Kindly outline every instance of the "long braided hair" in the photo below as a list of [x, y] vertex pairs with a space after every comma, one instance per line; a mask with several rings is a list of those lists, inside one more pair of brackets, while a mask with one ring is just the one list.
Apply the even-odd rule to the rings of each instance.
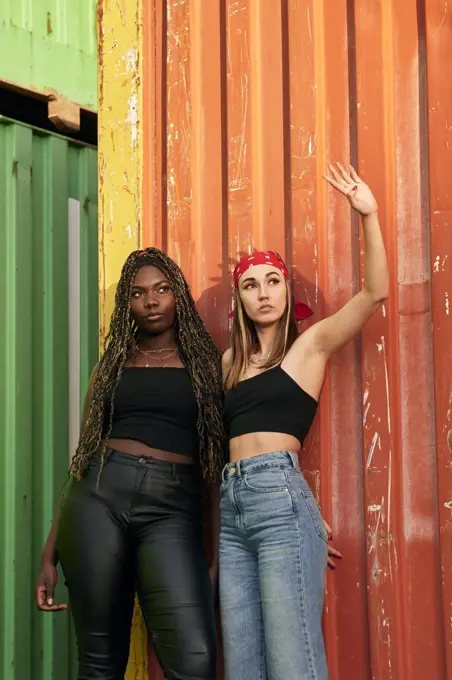
[[[169, 280], [175, 300], [175, 312], [174, 334], [181, 359], [189, 372], [198, 407], [197, 427], [200, 443], [200, 464], [204, 476], [212, 478], [218, 474], [224, 463], [224, 431], [222, 413], [221, 361], [220, 355], [197, 310], [187, 282], [181, 270], [173, 260], [156, 247], [130, 253], [123, 267], [116, 292], [114, 309], [104, 345], [104, 351], [97, 368], [93, 384], [91, 405], [70, 470], [73, 477], [81, 479], [94, 453], [100, 449], [102, 455], [100, 475], [106, 455], [106, 443], [112, 430], [115, 391], [127, 360], [134, 354], [138, 346], [139, 332], [130, 309], [131, 294], [136, 273], [142, 266], [152, 265], [159, 269]], [[104, 423], [108, 423], [104, 432]], [[107, 407], [110, 413], [105, 413]]]

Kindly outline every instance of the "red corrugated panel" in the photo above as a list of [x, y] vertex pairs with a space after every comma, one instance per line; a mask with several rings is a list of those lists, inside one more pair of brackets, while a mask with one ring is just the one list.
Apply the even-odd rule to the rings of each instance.
[[452, 178], [452, 98], [449, 84], [452, 78], [452, 8], [449, 2], [428, 2], [421, 37], [422, 54], [426, 63], [426, 99], [425, 94], [422, 103], [424, 111], [423, 124], [428, 115], [428, 136], [424, 132], [423, 149], [423, 178], [424, 182], [423, 213], [429, 229], [429, 272], [431, 276], [431, 308], [433, 335], [433, 361], [434, 371], [429, 376], [434, 392], [429, 411], [434, 419], [436, 435], [432, 454], [437, 478], [437, 498], [439, 513], [435, 518], [435, 541], [439, 541], [439, 564], [435, 564], [437, 574], [436, 593], [441, 599], [442, 627], [441, 639], [446, 651], [448, 678], [452, 677], [452, 429], [452, 312], [450, 305], [452, 274], [452, 184], [448, 178]]
[[[331, 680], [445, 680], [452, 675], [452, 361], [452, 236], [451, 191], [452, 163], [452, 5], [443, 0], [173, 0], [150, 0], [146, 12], [144, 93], [145, 172], [149, 183], [144, 202], [144, 242], [163, 246], [180, 263], [190, 281], [204, 317], [218, 344], [227, 346], [231, 264], [241, 252], [268, 246], [279, 250], [291, 265], [297, 293], [315, 308], [314, 321], [339, 308], [359, 287], [363, 272], [363, 242], [346, 203], [325, 186], [321, 176], [328, 160], [352, 160], [378, 197], [392, 280], [390, 300], [360, 335], [333, 360], [323, 393], [320, 412], [304, 450], [304, 466], [345, 558], [335, 574], [329, 574], [325, 625]], [[152, 663], [151, 680], [162, 676]]]

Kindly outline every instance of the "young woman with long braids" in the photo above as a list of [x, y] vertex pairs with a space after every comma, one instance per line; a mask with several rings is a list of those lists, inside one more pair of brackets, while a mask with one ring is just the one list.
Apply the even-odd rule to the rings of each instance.
[[220, 570], [220, 596], [226, 680], [327, 680], [327, 669], [321, 625], [328, 538], [316, 503], [299, 467], [298, 454], [315, 414], [329, 358], [357, 334], [382, 304], [388, 295], [389, 281], [386, 257], [377, 215], [377, 204], [368, 186], [361, 181], [352, 167], [347, 172], [339, 163], [325, 179], [349, 200], [351, 205], [362, 217], [366, 254], [365, 280], [363, 289], [335, 314], [315, 324], [298, 337], [295, 318], [305, 318], [310, 314], [306, 306], [293, 300], [287, 267], [278, 255], [271, 251], [255, 253], [238, 261], [234, 273], [236, 300], [231, 347], [223, 357], [226, 425], [230, 442], [230, 463], [224, 468], [221, 495]]
[[79, 649], [78, 679], [123, 680], [128, 660], [130, 631], [135, 591], [165, 677], [171, 680], [213, 680], [216, 676], [216, 635], [212, 590], [217, 564], [212, 564], [210, 580], [204, 551], [202, 524], [202, 476], [215, 478], [223, 465], [224, 445], [220, 356], [200, 317], [182, 272], [168, 256], [153, 247], [132, 253], [123, 267], [104, 353], [94, 371], [86, 399], [80, 440], [71, 468], [71, 475], [43, 552], [41, 573], [36, 591], [37, 606], [44, 611], [57, 611], [67, 607], [53, 603], [57, 562], [61, 563], [69, 593]]

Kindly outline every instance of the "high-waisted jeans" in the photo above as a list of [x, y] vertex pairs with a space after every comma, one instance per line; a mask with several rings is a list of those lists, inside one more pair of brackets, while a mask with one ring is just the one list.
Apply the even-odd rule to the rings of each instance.
[[173, 680], [213, 680], [216, 676], [216, 631], [212, 595], [203, 543], [201, 502], [202, 488], [199, 472], [194, 466], [170, 463], [113, 451], [107, 459], [98, 484], [99, 458], [95, 457], [81, 481], [71, 481], [63, 497], [57, 540], [57, 549], [68, 588], [79, 649], [78, 680], [123, 680], [128, 659], [130, 632], [135, 592], [137, 592], [147, 627], [166, 678]]
[[227, 465], [224, 470], [221, 498], [220, 571], [220, 596], [226, 680], [327, 680], [327, 669], [321, 623], [324, 595], [328, 537], [317, 504], [299, 468], [297, 455], [289, 452], [276, 452], [249, 458]]

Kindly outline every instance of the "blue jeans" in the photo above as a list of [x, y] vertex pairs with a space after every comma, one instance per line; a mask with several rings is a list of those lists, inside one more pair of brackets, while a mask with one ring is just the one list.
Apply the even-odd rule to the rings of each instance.
[[226, 680], [327, 680], [328, 675], [321, 624], [324, 596], [328, 537], [316, 502], [299, 468], [297, 455], [290, 452], [276, 452], [257, 456], [227, 465], [224, 470], [221, 497], [220, 569], [220, 599]]

